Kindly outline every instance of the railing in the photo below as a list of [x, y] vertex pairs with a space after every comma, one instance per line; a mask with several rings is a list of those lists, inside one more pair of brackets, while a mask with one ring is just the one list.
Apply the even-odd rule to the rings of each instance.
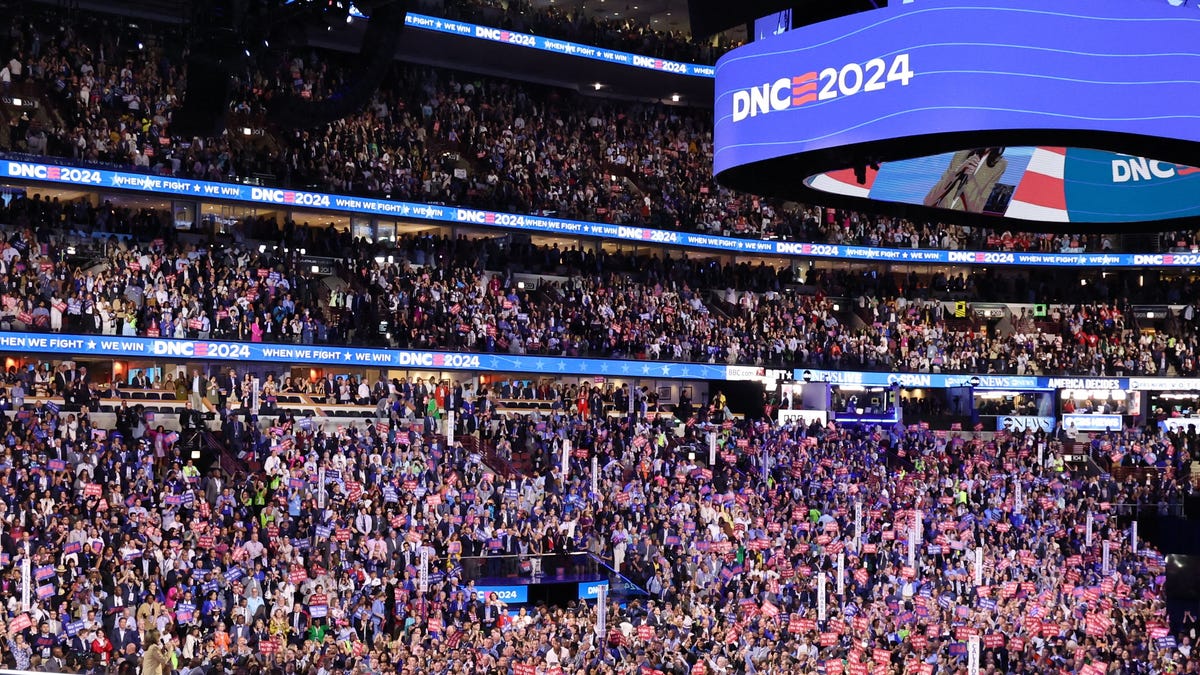
[[[589, 577], [598, 577], [609, 581], [611, 599], [631, 599], [648, 595], [644, 589], [612, 568], [606, 561], [586, 551], [543, 555], [520, 555], [508, 554], [464, 557], [453, 561], [462, 566], [462, 580], [474, 580], [529, 579], [535, 582], [552, 583], [559, 580], [574, 581]], [[443, 569], [448, 560], [436, 561]], [[535, 568], [541, 574], [534, 575]]]
[[1110, 505], [1110, 513], [1122, 517], [1167, 516], [1184, 517], [1184, 503], [1173, 503], [1163, 502], [1161, 503], [1122, 503]]
[[462, 579], [467, 580], [478, 580], [484, 578], [532, 578], [534, 567], [533, 560], [539, 560], [541, 565], [539, 578], [548, 581], [575, 577], [607, 575], [599, 562], [588, 554], [583, 552], [540, 555], [501, 554], [492, 555], [464, 557], [456, 561], [462, 568]]

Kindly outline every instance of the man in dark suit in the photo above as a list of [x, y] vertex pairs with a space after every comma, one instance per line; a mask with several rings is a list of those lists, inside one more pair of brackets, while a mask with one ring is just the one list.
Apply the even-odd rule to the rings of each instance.
[[193, 409], [192, 402], [187, 400], [184, 408], [179, 415], [179, 423], [181, 430], [185, 431], [203, 428], [203, 421], [199, 412]]
[[222, 408], [232, 409], [239, 404], [240, 399], [239, 392], [239, 381], [235, 370], [231, 368], [226, 375], [222, 376], [219, 380], [219, 402]]
[[137, 644], [139, 639], [137, 632], [130, 626], [126, 616], [121, 615], [118, 620], [118, 624], [113, 630], [110, 639], [113, 645], [114, 653], [123, 652], [128, 644]]
[[54, 378], [54, 390], [56, 394], [60, 396], [64, 395], [74, 378], [74, 372], [64, 364], [59, 366]]

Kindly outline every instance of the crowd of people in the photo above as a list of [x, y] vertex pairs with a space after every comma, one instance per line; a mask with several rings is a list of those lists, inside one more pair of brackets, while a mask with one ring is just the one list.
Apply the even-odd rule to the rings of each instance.
[[[286, 416], [258, 425], [242, 472], [200, 471], [169, 434], [127, 435], [100, 427], [87, 410], [24, 404], [3, 417], [2, 548], [6, 602], [0, 655], [10, 667], [46, 672], [443, 673], [825, 673], [870, 670], [941, 675], [964, 672], [970, 636], [980, 637], [982, 673], [1200, 673], [1195, 612], [1169, 619], [1163, 601], [1164, 561], [1149, 542], [1132, 540], [1126, 511], [1166, 512], [1195, 488], [1185, 477], [1200, 438], [1129, 431], [1087, 440], [1087, 453], [1108, 460], [1136, 454], [1157, 470], [1152, 479], [1117, 479], [1065, 462], [1060, 441], [1039, 433], [981, 435], [906, 427], [775, 426], [764, 422], [721, 422], [721, 412], [703, 405], [678, 434], [675, 420], [595, 414], [622, 393], [596, 390], [599, 406], [506, 416], [489, 407], [487, 385], [434, 405], [478, 416], [477, 437], [507, 453], [521, 447], [537, 458], [529, 475], [499, 475], [480, 453], [384, 414], [376, 424], [332, 426]], [[613, 597], [600, 635], [595, 601], [514, 606], [478, 592], [470, 571], [501, 554], [527, 559], [567, 553], [591, 557], [635, 584], [642, 593]], [[421, 589], [417, 567], [422, 548], [432, 559], [428, 590]], [[399, 401], [412, 385], [383, 382], [383, 401]], [[28, 559], [32, 586], [26, 607], [19, 570]], [[704, 460], [708, 432], [718, 434], [715, 462]], [[568, 440], [573, 452], [565, 475], [557, 458]], [[591, 458], [597, 458], [599, 492], [592, 492]]]
[[[624, 17], [614, 15], [607, 17], [603, 11], [586, 11], [583, 7], [565, 8], [542, 4], [538, 6], [528, 0], [431, 0], [417, 3], [417, 11], [428, 11], [445, 17], [547, 37], [574, 41], [584, 44], [620, 50], [636, 54], [692, 63], [713, 64], [724, 53], [740, 45], [741, 41], [721, 34], [705, 39], [696, 39], [686, 31], [664, 30], [631, 17], [628, 11]], [[687, 20], [683, 14], [676, 19]]]
[[[13, 7], [7, 44], [13, 83], [44, 103], [42, 112], [13, 117], [0, 149], [216, 181], [255, 180], [302, 188], [403, 199], [750, 238], [770, 238], [877, 246], [1022, 251], [1102, 251], [1122, 248], [1120, 236], [1029, 234], [916, 222], [904, 218], [803, 206], [732, 192], [712, 179], [711, 110], [615, 101], [514, 81], [398, 64], [366, 109], [319, 128], [284, 132], [265, 123], [270, 100], [285, 94], [316, 101], [337, 91], [355, 64], [339, 54], [315, 50], [266, 52], [238, 75], [229, 109], [231, 133], [201, 138], [176, 134], [171, 127], [186, 81], [180, 29], [142, 21], [136, 28], [116, 19], [78, 12], [66, 23], [55, 14]], [[1194, 233], [1178, 233], [1163, 241], [1165, 247], [1190, 246]]]
[[[814, 267], [808, 270], [721, 262], [678, 254], [644, 256], [515, 242], [503, 237], [470, 239], [417, 234], [378, 244], [354, 240], [345, 230], [250, 219], [220, 237], [178, 233], [170, 224], [170, 214], [76, 201], [66, 203], [17, 195], [0, 213], [12, 226], [0, 228], [0, 329], [308, 344], [353, 344], [384, 347], [840, 369], [901, 370], [913, 372], [1189, 376], [1200, 372], [1194, 281], [1181, 276], [1138, 287], [1137, 273], [1101, 275], [1085, 287], [1071, 274], [1042, 273], [1016, 278], [985, 271], [954, 275], [887, 274]], [[956, 314], [955, 301], [1030, 302], [1045, 301], [1045, 316], [1036, 316], [1029, 305], [1012, 305], [1006, 328]], [[1134, 317], [1137, 301], [1178, 303], [1165, 319], [1148, 322]], [[324, 256], [331, 264], [326, 273], [313, 272], [310, 256]]]
[[[981, 673], [1111, 675], [1200, 675], [1200, 609], [1167, 615], [1164, 559], [1152, 541], [1136, 540], [1129, 517], [1171, 515], [1197, 488], [1190, 475], [1200, 436], [1142, 428], [1096, 435], [928, 430], [914, 404], [895, 428], [735, 419], [723, 395], [658, 411], [654, 390], [549, 381], [371, 381], [350, 376], [266, 377], [252, 411], [248, 373], [187, 371], [120, 378], [57, 360], [0, 375], [0, 658], [4, 667], [40, 672], [210, 675], [214, 673], [430, 673], [706, 675], [885, 673], [962, 675], [973, 638], [979, 638]], [[1046, 271], [917, 272], [736, 263], [678, 253], [637, 254], [536, 245], [517, 238], [404, 234], [392, 241], [367, 242], [342, 229], [259, 217], [177, 231], [173, 214], [83, 198], [47, 200], [31, 189], [0, 201], [0, 330], [324, 344], [916, 372], [1192, 376], [1200, 374], [1199, 282], [1186, 276]], [[181, 139], [170, 130], [185, 85], [183, 32], [74, 12], [70, 19], [11, 6], [0, 87], [42, 96], [47, 108], [11, 119], [5, 149], [214, 180], [273, 175], [287, 185], [742, 236], [908, 247], [1061, 251], [1116, 249], [1115, 237], [998, 233], [775, 202], [730, 192], [712, 181], [710, 111], [599, 100], [533, 85], [399, 65], [367, 110], [316, 130]], [[526, 4], [457, 0], [440, 8], [446, 15], [682, 60], [708, 62], [727, 46]], [[602, 614], [594, 600], [512, 605], [479, 589], [506, 556], [524, 563], [572, 555], [616, 582]], [[230, 119], [260, 121], [267, 98], [284, 91], [319, 100], [340, 85], [348, 65], [337, 56], [272, 52], [240, 73]], [[125, 401], [101, 414], [102, 403], [134, 388], [170, 390], [183, 410], [174, 426]], [[369, 423], [301, 417], [276, 403], [292, 393], [328, 406], [375, 407]], [[220, 462], [197, 464], [178, 434], [210, 425], [228, 450]], [[1001, 323], [956, 316], [955, 301], [1013, 303]], [[1175, 305], [1164, 320], [1138, 319], [1137, 302]], [[1193, 233], [1164, 236], [1169, 247], [1192, 247]], [[442, 420], [454, 411], [453, 443]]]

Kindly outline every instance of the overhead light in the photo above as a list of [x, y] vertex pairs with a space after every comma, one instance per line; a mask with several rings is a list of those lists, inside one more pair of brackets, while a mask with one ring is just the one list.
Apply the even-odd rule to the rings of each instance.
[[258, 249], [260, 253], [264, 253], [266, 249], [266, 245], [261, 243]]
[[599, 91], [602, 87], [601, 83], [597, 82], [593, 84], [594, 90]]
[[347, 24], [351, 24], [353, 21], [353, 16], [349, 15], [346, 18], [346, 22]]
[[248, 127], [244, 127], [242, 130], [243, 135], [248, 136], [252, 135], [253, 134], [253, 130], [252, 129]]
[[141, 42], [140, 41], [137, 45], [137, 46], [139, 50], [143, 50], [144, 48], [144, 44]]
[[312, 265], [311, 268], [311, 272], [314, 273], [320, 273], [321, 269], [319, 265]]
[[13, 105], [19, 107], [23, 105], [23, 100], [19, 98], [13, 98], [12, 101]]
[[674, 102], [679, 102], [680, 100], [680, 95], [678, 94], [673, 94], [670, 99]]

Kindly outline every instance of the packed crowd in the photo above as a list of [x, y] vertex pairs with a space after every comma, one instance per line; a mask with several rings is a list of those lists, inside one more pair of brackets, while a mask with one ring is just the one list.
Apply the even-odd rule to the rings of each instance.
[[[486, 386], [435, 407], [477, 412], [484, 442], [524, 448], [543, 458], [530, 476], [499, 477], [477, 453], [384, 415], [376, 425], [333, 427], [287, 417], [263, 424], [246, 450], [250, 468], [239, 474], [201, 473], [172, 441], [98, 428], [88, 411], [26, 406], [1, 419], [4, 448], [2, 503], [6, 604], [0, 655], [11, 668], [74, 673], [126, 672], [417, 673], [824, 673], [875, 670], [942, 675], [964, 672], [969, 637], [980, 637], [983, 673], [1200, 673], [1194, 614], [1168, 618], [1163, 601], [1164, 560], [1147, 541], [1135, 543], [1117, 511], [1132, 504], [1162, 510], [1193, 490], [1183, 477], [1196, 439], [1129, 432], [1091, 439], [1088, 450], [1097, 457], [1145, 456], [1157, 470], [1154, 479], [1121, 481], [1065, 465], [1058, 442], [1039, 434], [999, 434], [995, 439], [911, 428], [871, 429], [716, 422], [719, 412], [702, 406], [679, 438], [672, 425], [642, 416], [611, 418], [571, 407], [519, 418], [496, 415]], [[607, 606], [606, 630], [598, 635], [595, 602], [513, 607], [475, 592], [474, 562], [508, 554], [526, 559], [561, 553], [594, 556], [644, 590]], [[692, 459], [708, 431], [718, 435], [716, 462]], [[22, 597], [20, 568], [28, 558], [33, 581], [27, 608]], [[429, 590], [419, 588], [420, 550], [430, 551]], [[564, 440], [573, 448], [565, 476], [557, 460]], [[395, 381], [384, 400], [398, 401], [406, 387]]]
[[[452, 240], [428, 234], [375, 245], [353, 240], [344, 230], [249, 220], [220, 240], [176, 233], [165, 214], [77, 202], [64, 203], [17, 196], [1, 213], [13, 226], [0, 229], [0, 327], [15, 330], [311, 344], [332, 343], [519, 354], [630, 358], [734, 364], [924, 372], [1191, 376], [1200, 371], [1194, 282], [1182, 277], [1138, 289], [1131, 275], [1102, 277], [1082, 288], [1072, 275], [1010, 278], [982, 271], [972, 275], [886, 275], [819, 268], [800, 270], [746, 264], [730, 265], [684, 256], [640, 256], [514, 243], [505, 238]], [[1029, 307], [1014, 309], [1006, 331], [953, 315], [953, 298], [999, 302], [1053, 300], [1044, 317], [1035, 317]], [[1133, 304], [1142, 298], [1184, 304], [1164, 321], [1147, 323], [1133, 318]], [[309, 256], [328, 256], [331, 274], [314, 273]], [[85, 239], [53, 230], [54, 226], [100, 233]]]
[[[752, 238], [769, 238], [894, 247], [1053, 251], [1098, 251], [1120, 248], [1120, 238], [1096, 234], [1079, 236], [1003, 232], [780, 203], [726, 190], [712, 178], [711, 112], [698, 109], [610, 101], [531, 84], [399, 65], [365, 110], [320, 128], [287, 132], [264, 127], [268, 100], [285, 93], [318, 100], [336, 91], [353, 65], [344, 56], [312, 50], [301, 54], [270, 52], [239, 78], [229, 109], [232, 129], [256, 131], [205, 138], [180, 137], [170, 129], [185, 83], [179, 30], [145, 23], [135, 29], [120, 21], [82, 12], [65, 24], [57, 16], [15, 7], [7, 43], [13, 86], [36, 87], [28, 96], [45, 98], [44, 111], [11, 119], [6, 149], [74, 161], [129, 166], [156, 173], [226, 181], [251, 179], [328, 191], [403, 199]], [[1181, 233], [1166, 243], [1191, 242], [1192, 233]]]
[[417, 3], [417, 11], [430, 11], [445, 17], [547, 37], [573, 41], [637, 54], [692, 63], [714, 64], [719, 57], [742, 43], [722, 34], [706, 40], [697, 39], [684, 31], [660, 30], [637, 19], [605, 16], [601, 11], [585, 11], [582, 7], [569, 9], [548, 5], [537, 6], [527, 0], [435, 0]]

